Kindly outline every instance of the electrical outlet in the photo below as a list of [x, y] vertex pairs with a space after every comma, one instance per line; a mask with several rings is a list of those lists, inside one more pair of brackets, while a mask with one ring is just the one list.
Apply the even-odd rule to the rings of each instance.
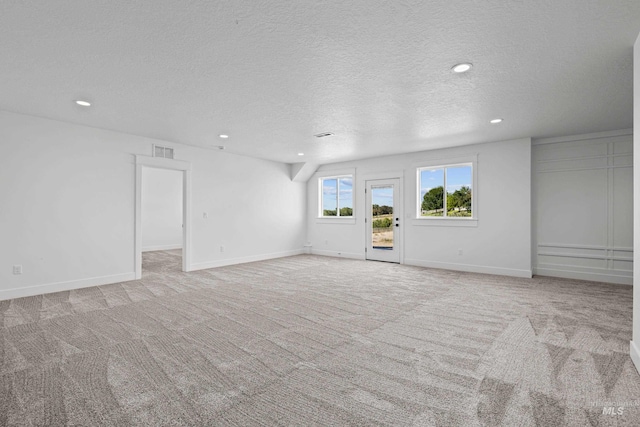
[[459, 256], [463, 255], [463, 249], [458, 249], [458, 254]]
[[326, 246], [328, 244], [328, 240], [325, 240], [324, 243]]
[[224, 246], [220, 246], [220, 251], [221, 253], [225, 252], [225, 248]]
[[208, 214], [207, 212], [203, 212], [203, 219], [208, 219]]
[[13, 274], [15, 275], [19, 275], [23, 273], [22, 266], [23, 265], [14, 265], [13, 268]]

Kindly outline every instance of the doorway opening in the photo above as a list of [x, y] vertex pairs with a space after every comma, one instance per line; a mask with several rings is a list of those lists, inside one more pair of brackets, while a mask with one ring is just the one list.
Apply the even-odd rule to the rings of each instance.
[[136, 156], [136, 194], [134, 251], [135, 255], [135, 279], [142, 279], [143, 265], [146, 271], [162, 272], [175, 271], [190, 271], [191, 259], [191, 208], [191, 163], [170, 159], [142, 156]]
[[371, 260], [401, 263], [401, 234], [400, 230], [401, 214], [401, 207], [400, 178], [367, 180], [366, 185], [366, 259]]
[[143, 276], [147, 273], [164, 273], [182, 270], [183, 222], [183, 175], [181, 171], [142, 166], [142, 263]]

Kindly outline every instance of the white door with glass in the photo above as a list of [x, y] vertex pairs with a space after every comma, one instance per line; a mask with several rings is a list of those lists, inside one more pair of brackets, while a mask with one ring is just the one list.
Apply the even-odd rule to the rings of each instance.
[[401, 235], [400, 230], [402, 217], [400, 210], [400, 178], [376, 180], [366, 181], [366, 259], [371, 260], [400, 263], [400, 241]]

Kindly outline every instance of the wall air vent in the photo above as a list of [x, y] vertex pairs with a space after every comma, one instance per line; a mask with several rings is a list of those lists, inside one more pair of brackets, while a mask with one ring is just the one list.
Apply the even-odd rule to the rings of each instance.
[[314, 135], [316, 138], [321, 138], [333, 136], [334, 134], [330, 132], [322, 132], [324, 133], [321, 133]]
[[171, 159], [175, 158], [174, 157], [174, 149], [172, 148], [159, 146], [157, 145], [153, 145], [153, 156], [156, 157], [161, 157]]

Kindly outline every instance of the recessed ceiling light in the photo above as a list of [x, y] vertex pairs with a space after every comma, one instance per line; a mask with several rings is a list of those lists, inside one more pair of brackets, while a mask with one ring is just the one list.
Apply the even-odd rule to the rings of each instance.
[[452, 71], [456, 73], [463, 73], [468, 71], [472, 68], [472, 64], [470, 63], [462, 63], [455, 65], [452, 67]]
[[82, 106], [87, 107], [91, 106], [91, 103], [87, 101], [81, 100], [77, 100], [74, 102], [78, 105]]
[[498, 118], [490, 120], [490, 123], [493, 124], [497, 124], [502, 122], [504, 120], [501, 118]]
[[224, 139], [230, 138], [229, 137], [229, 135], [225, 134], [221, 134], [220, 133], [219, 138]]
[[304, 153], [300, 152], [299, 151], [298, 156], [304, 156]]
[[335, 135], [334, 134], [330, 132], [324, 132], [322, 133], [321, 133], [314, 135], [317, 138], [322, 138], [327, 137]]

